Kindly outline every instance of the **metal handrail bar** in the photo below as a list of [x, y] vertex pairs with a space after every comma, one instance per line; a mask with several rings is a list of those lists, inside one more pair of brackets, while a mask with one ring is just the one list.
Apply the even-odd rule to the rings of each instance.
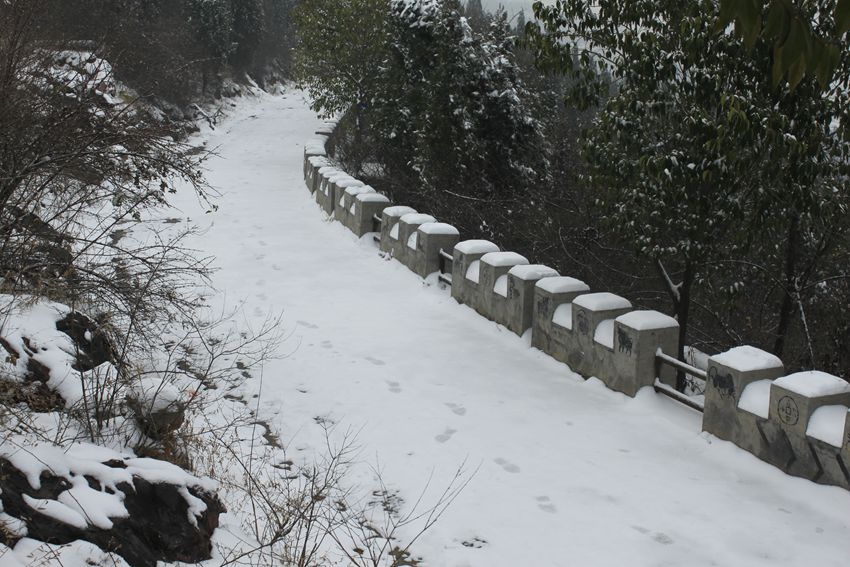
[[700, 412], [704, 412], [704, 406], [696, 400], [687, 396], [668, 385], [661, 382], [660, 379], [656, 379], [654, 386], [656, 393], [662, 394], [695, 410]]
[[707, 380], [707, 372], [703, 370], [683, 362], [666, 354], [659, 348], [656, 352], [656, 357], [659, 362], [671, 366], [688, 374]]

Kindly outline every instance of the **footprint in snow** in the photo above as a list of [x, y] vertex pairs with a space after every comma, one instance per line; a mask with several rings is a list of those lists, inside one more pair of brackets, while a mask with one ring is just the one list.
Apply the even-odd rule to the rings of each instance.
[[268, 296], [264, 293], [261, 293], [256, 295], [256, 298], [262, 301], [266, 301], [268, 300]]
[[[663, 545], [670, 545], [674, 543], [674, 540], [666, 534], [662, 532], [657, 532], [652, 536], [652, 540]], [[650, 535], [651, 530], [642, 526], [633, 525], [631, 528], [640, 533], [646, 535]]]
[[550, 498], [547, 496], [542, 496], [535, 498], [538, 503], [538, 508], [545, 512], [554, 514], [557, 513], [557, 509], [553, 503], [552, 505]]
[[383, 361], [379, 359], [371, 357], [365, 357], [365, 361], [366, 360], [374, 365], [379, 366], [383, 366], [387, 364]]
[[453, 403], [447, 403], [445, 404], [455, 415], [462, 416], [466, 415], [467, 411], [463, 406]]
[[518, 473], [521, 471], [520, 467], [510, 462], [503, 458], [498, 458], [493, 461], [502, 467], [506, 472], [514, 474]]
[[454, 429], [448, 428], [442, 434], [435, 436], [435, 440], [440, 443], [444, 443], [448, 442], [456, 432], [458, 431]]
[[278, 265], [273, 263], [272, 268], [275, 271], [280, 271], [283, 269]]
[[319, 327], [308, 322], [300, 320], [296, 322], [296, 324], [309, 329], [318, 329]]
[[389, 387], [389, 391], [392, 393], [400, 393], [403, 391], [402, 390], [399, 383], [398, 382], [388, 381], [387, 384]]
[[322, 348], [329, 349], [333, 348], [333, 344], [329, 341], [326, 340], [321, 343]]
[[474, 537], [471, 539], [462, 541], [461, 544], [465, 547], [475, 549], [480, 549], [484, 547], [484, 546], [488, 544], [487, 540], [478, 537]]

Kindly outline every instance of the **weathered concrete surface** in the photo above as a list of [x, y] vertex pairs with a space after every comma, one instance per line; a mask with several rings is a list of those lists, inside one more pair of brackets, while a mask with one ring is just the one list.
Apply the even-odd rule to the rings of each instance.
[[351, 230], [353, 231], [354, 215], [354, 204], [357, 196], [366, 193], [376, 193], [372, 187], [364, 185], [358, 186], [350, 186], [345, 188], [337, 202], [334, 213], [335, 219]]
[[[589, 286], [582, 281], [569, 277], [544, 278], [535, 285], [534, 298], [535, 307], [533, 319], [532, 345], [561, 362], [567, 363], [568, 351], [563, 346], [568, 339], [568, 333], [572, 326], [572, 303], [575, 298], [590, 291]], [[558, 324], [554, 321], [557, 312], [568, 317], [566, 326]]]
[[320, 156], [314, 156], [309, 158], [309, 163], [305, 180], [308, 190], [312, 193], [316, 192], [320, 179], [320, 170], [324, 167], [328, 167], [332, 165], [330, 159]]
[[322, 168], [318, 188], [314, 195], [315, 200], [320, 207], [326, 214], [330, 215], [333, 210], [334, 179], [342, 173], [338, 169], [331, 167]]
[[572, 328], [570, 332], [570, 340], [563, 346], [567, 351], [567, 362], [573, 370], [585, 376], [594, 376], [599, 374], [601, 363], [608, 357], [598, 355], [598, 347], [594, 339], [597, 328], [602, 321], [611, 320], [632, 310], [631, 303], [624, 298], [608, 293], [603, 292], [580, 295], [572, 303]]
[[418, 235], [417, 230], [421, 225], [429, 223], [435, 223], [436, 219], [430, 215], [418, 213], [409, 213], [400, 217], [398, 221], [398, 239], [395, 243], [393, 251], [393, 257], [408, 267], [410, 266], [410, 260], [415, 253], [418, 239]]
[[[507, 318], [507, 273], [515, 266], [530, 264], [526, 258], [514, 252], [493, 252], [483, 255], [480, 260], [479, 271], [479, 292], [475, 304], [471, 305], [478, 313], [495, 322], [503, 323]], [[496, 286], [497, 282], [500, 284], [498, 289]], [[500, 281], [500, 277], [505, 279]]]
[[391, 206], [382, 210], [382, 218], [380, 244], [380, 248], [382, 252], [396, 256], [398, 252], [400, 229], [399, 222], [401, 217], [407, 214], [416, 213], [415, 209], [405, 206]]
[[[460, 232], [454, 227], [444, 223], [421, 223], [415, 231], [416, 239], [415, 249], [408, 248], [403, 259], [404, 263], [415, 273], [424, 278], [430, 274], [439, 271], [441, 249], [450, 254], [460, 239]], [[403, 223], [405, 217], [401, 217]]]
[[[452, 253], [453, 257], [452, 280], [452, 296], [459, 304], [466, 304], [474, 309], [478, 301], [479, 289], [479, 270], [480, 260], [485, 254], [499, 251], [499, 247], [493, 243], [485, 240], [467, 240], [457, 244]], [[474, 265], [473, 274], [469, 271]]]
[[[725, 440], [732, 440], [740, 437], [739, 432], [741, 425], [736, 418], [741, 395], [746, 387], [753, 382], [764, 380], [774, 380], [784, 374], [784, 366], [779, 359], [768, 353], [752, 347], [740, 347], [729, 352], [709, 357], [705, 393], [703, 430]], [[752, 360], [759, 360], [760, 364], [754, 365]], [[746, 426], [751, 428], [751, 423], [747, 420]]]
[[812, 436], [808, 430], [811, 418], [819, 408], [837, 406], [841, 414], [850, 403], [850, 386], [838, 378], [820, 373], [801, 373], [785, 376], [781, 362], [776, 357], [752, 347], [739, 347], [709, 359], [709, 378], [706, 385], [706, 398], [703, 429], [742, 448], [789, 474], [821, 483], [850, 488], [850, 470], [848, 466], [848, 425], [846, 415], [843, 424], [836, 424], [836, 437], [843, 435], [834, 445]]
[[501, 322], [514, 333], [521, 336], [533, 326], [534, 303], [535, 297], [535, 287], [538, 282], [546, 278], [559, 277], [558, 272], [552, 268], [542, 265], [522, 265], [511, 268], [507, 275], [507, 303], [505, 313], [505, 320]]
[[373, 232], [374, 216], [380, 216], [383, 210], [390, 206], [390, 199], [383, 195], [378, 193], [360, 193], [354, 200], [354, 211], [352, 215], [350, 228], [359, 238], [368, 233]]
[[[659, 374], [656, 362], [656, 352], [660, 349], [665, 352], [678, 352], [679, 323], [674, 319], [655, 311], [633, 311], [616, 318], [614, 328], [614, 344], [612, 361], [613, 369], [604, 376], [599, 376], [609, 388], [622, 392], [630, 396], [635, 396], [640, 389], [654, 384], [656, 377], [671, 385], [675, 383], [675, 374], [672, 369], [664, 368]], [[603, 353], [607, 354], [608, 350], [605, 346]]]
[[[800, 372], [775, 380], [771, 386], [770, 407], [769, 419], [777, 423], [785, 430], [801, 436], [805, 436], [810, 419], [815, 410], [823, 406], [843, 404], [850, 405], [850, 385], [839, 378], [820, 372]], [[826, 382], [825, 387], [821, 388], [819, 382]]]
[[303, 169], [304, 177], [306, 178], [308, 174], [308, 169], [310, 165], [310, 157], [326, 157], [328, 154], [327, 146], [328, 136], [324, 135], [317, 135], [306, 143], [303, 154]]

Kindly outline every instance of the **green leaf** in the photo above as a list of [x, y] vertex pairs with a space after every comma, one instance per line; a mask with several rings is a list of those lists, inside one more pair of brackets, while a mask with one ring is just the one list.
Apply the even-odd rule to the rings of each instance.
[[789, 35], [783, 45], [783, 57], [789, 64], [797, 61], [797, 59], [805, 54], [806, 48], [806, 40], [804, 26], [799, 18], [794, 18], [791, 22]]
[[793, 90], [797, 87], [805, 75], [806, 69], [806, 58], [801, 56], [797, 60], [794, 64], [791, 65], [788, 71], [788, 80], [790, 89]]
[[745, 0], [737, 2], [736, 13], [735, 28], [738, 35], [743, 38], [745, 44], [748, 49], [752, 48], [757, 38], [761, 28], [761, 17], [760, 0]]
[[766, 38], [773, 39], [780, 43], [785, 40], [790, 28], [790, 16], [783, 3], [777, 0], [773, 0], [770, 5], [766, 21], [763, 32]]
[[787, 69], [784, 65], [783, 50], [783, 46], [777, 43], [774, 47], [773, 54], [772, 83], [774, 87], [778, 86]]
[[840, 49], [838, 46], [821, 42], [821, 50], [817, 61], [816, 74], [818, 81], [822, 89], [828, 89], [832, 76], [839, 63], [841, 55]]
[[738, 6], [738, 0], [720, 0], [720, 8], [717, 22], [715, 27], [717, 32], [721, 32], [735, 19]]
[[838, 0], [835, 11], [835, 17], [837, 29], [839, 34], [843, 34], [850, 30], [850, 0]]

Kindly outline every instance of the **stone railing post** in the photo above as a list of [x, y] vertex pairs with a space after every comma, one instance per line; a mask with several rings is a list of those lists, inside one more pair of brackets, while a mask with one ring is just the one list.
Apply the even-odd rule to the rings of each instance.
[[380, 193], [361, 193], [356, 196], [353, 203], [354, 211], [352, 215], [351, 226], [351, 230], [359, 237], [371, 232], [373, 232], [373, 217], [377, 215], [381, 215], [383, 210], [390, 206], [390, 199]]
[[393, 250], [393, 257], [405, 265], [409, 267], [408, 259], [414, 255], [416, 250], [418, 237], [417, 229], [424, 224], [431, 223], [435, 223], [436, 219], [430, 215], [418, 213], [408, 213], [400, 218], [398, 222], [398, 239]]
[[[665, 352], [678, 353], [679, 337], [679, 324], [675, 319], [656, 311], [632, 311], [616, 318], [613, 348], [613, 371], [606, 372], [601, 378], [610, 388], [624, 393], [633, 398], [641, 388], [654, 385], [657, 375], [656, 354], [659, 349]], [[675, 381], [675, 373], [671, 373], [666, 382]]]
[[733, 441], [739, 437], [738, 405], [745, 388], [752, 383], [760, 381], [772, 381], [784, 374], [784, 367], [780, 359], [769, 353], [750, 346], [741, 346], [709, 358], [705, 391], [703, 430], [725, 440]]
[[407, 257], [407, 266], [421, 277], [425, 278], [432, 273], [439, 271], [441, 250], [452, 251], [459, 240], [459, 231], [453, 226], [443, 223], [432, 222], [419, 225], [416, 231], [416, 245], [415, 250], [408, 250]]
[[491, 252], [481, 257], [479, 271], [479, 288], [478, 301], [474, 308], [482, 315], [491, 320], [502, 323], [506, 320], [507, 312], [508, 279], [507, 274], [515, 266], [530, 264], [526, 258], [515, 252], [505, 251], [507, 252]]
[[632, 310], [631, 303], [626, 299], [611, 293], [601, 292], [580, 295], [573, 301], [572, 346], [567, 362], [574, 371], [586, 376], [591, 376], [597, 373], [594, 353], [597, 348], [603, 347], [613, 352], [614, 330], [614, 319]]
[[373, 193], [376, 191], [371, 187], [364, 184], [359, 186], [352, 186], [346, 187], [339, 197], [334, 212], [334, 218], [338, 221], [351, 230], [353, 216], [354, 202], [357, 195], [365, 193]]
[[567, 353], [564, 346], [570, 338], [572, 327], [572, 302], [578, 296], [589, 292], [590, 288], [584, 282], [570, 277], [562, 276], [542, 279], [535, 284], [535, 303], [533, 321], [532, 346], [541, 350], [561, 362], [567, 363]]
[[396, 245], [399, 240], [400, 229], [399, 222], [401, 217], [407, 214], [416, 213], [415, 209], [405, 206], [391, 206], [383, 209], [382, 214], [382, 218], [380, 244], [381, 251], [385, 253], [395, 253]]
[[477, 304], [477, 299], [479, 292], [479, 273], [480, 259], [486, 254], [499, 251], [499, 247], [493, 243], [485, 240], [467, 240], [457, 244], [452, 252], [453, 259], [452, 270], [452, 296], [459, 304], [467, 304], [474, 309]]
[[508, 281], [506, 317], [503, 323], [510, 331], [521, 336], [528, 330], [532, 328], [536, 284], [542, 280], [559, 276], [557, 271], [545, 265], [517, 265], [508, 271]]

